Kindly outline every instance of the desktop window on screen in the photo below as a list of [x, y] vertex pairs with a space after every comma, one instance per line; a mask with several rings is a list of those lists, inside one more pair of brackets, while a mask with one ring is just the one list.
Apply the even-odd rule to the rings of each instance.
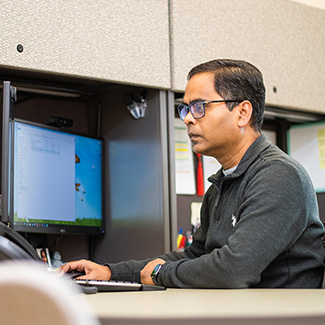
[[38, 224], [43, 227], [53, 224], [88, 226], [101, 226], [102, 214], [102, 188], [101, 184], [102, 178], [102, 169], [101, 165], [102, 155], [102, 145], [100, 140], [44, 128], [39, 126], [15, 122], [14, 129], [14, 222], [19, 224], [30, 225]]

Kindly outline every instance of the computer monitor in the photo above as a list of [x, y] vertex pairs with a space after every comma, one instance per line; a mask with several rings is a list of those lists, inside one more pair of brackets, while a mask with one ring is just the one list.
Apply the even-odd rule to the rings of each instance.
[[0, 221], [8, 224], [9, 218], [9, 214], [8, 216], [9, 208], [9, 148], [10, 137], [9, 126], [10, 114], [12, 103], [12, 97], [15, 93], [15, 88], [11, 86], [10, 82], [4, 81], [2, 84], [0, 106], [1, 115], [0, 113], [1, 128], [0, 135], [1, 162], [0, 185], [1, 183], [0, 196], [1, 197], [0, 204]]
[[18, 231], [44, 233], [89, 234], [104, 233], [102, 199], [102, 170], [103, 140], [65, 132], [46, 126], [21, 120], [13, 120], [11, 124], [11, 136], [10, 209], [11, 226]]

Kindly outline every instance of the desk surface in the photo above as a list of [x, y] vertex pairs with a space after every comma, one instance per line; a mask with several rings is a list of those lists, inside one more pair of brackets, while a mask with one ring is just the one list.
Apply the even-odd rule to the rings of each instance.
[[120, 292], [100, 293], [92, 295], [87, 295], [87, 299], [100, 319], [102, 324], [171, 324], [217, 324], [229, 324], [252, 325], [287, 324], [312, 325], [325, 324], [325, 290], [319, 289], [262, 289], [228, 290], [168, 289], [164, 291], [134, 292]]

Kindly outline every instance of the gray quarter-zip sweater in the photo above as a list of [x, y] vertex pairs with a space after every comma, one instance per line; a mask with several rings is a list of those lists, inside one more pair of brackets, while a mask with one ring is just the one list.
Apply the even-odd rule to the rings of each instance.
[[[324, 251], [321, 238], [324, 234], [324, 228], [319, 218], [316, 197], [312, 183], [303, 167], [268, 141], [263, 134], [249, 148], [232, 174], [225, 176], [222, 169], [208, 179], [212, 184], [205, 195], [201, 211], [201, 226], [194, 234], [192, 243], [183, 253], [174, 251], [159, 257], [166, 261], [159, 273], [156, 283], [168, 287], [197, 288], [246, 288], [255, 287], [278, 288], [320, 288], [324, 265]], [[112, 280], [126, 280], [140, 282], [140, 271], [151, 259], [141, 261], [130, 261], [107, 265], [112, 269]]]

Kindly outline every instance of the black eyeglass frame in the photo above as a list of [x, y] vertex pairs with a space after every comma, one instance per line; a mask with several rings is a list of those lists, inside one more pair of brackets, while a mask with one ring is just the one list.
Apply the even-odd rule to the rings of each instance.
[[[215, 103], [228, 103], [235, 102], [239, 103], [245, 100], [209, 100], [211, 101], [205, 100], [207, 101], [197, 101], [193, 102], [188, 105], [187, 105], [183, 103], [177, 106], [179, 117], [183, 120], [190, 111], [193, 117], [193, 118], [198, 119], [203, 118], [205, 115], [205, 106], [206, 104]], [[192, 110], [192, 107], [198, 103], [202, 104], [203, 112], [202, 116], [194, 116], [194, 114]], [[183, 119], [181, 112], [185, 107], [186, 113]]]

